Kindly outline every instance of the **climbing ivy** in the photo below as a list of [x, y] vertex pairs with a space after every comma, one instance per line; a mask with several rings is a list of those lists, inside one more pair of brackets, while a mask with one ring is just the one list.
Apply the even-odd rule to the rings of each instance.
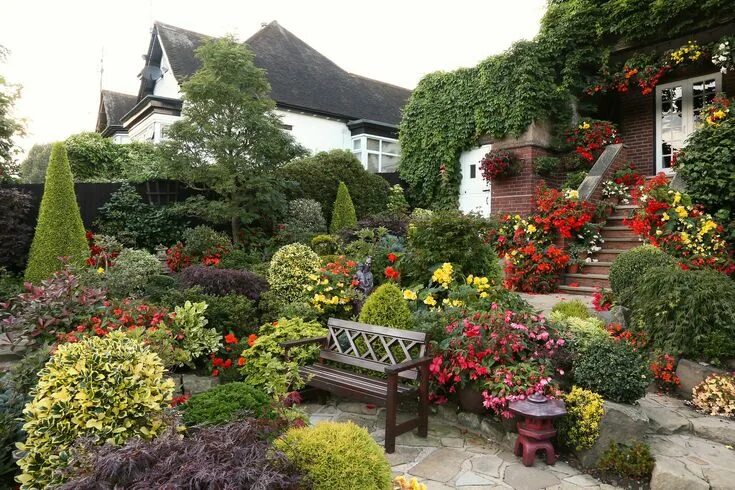
[[489, 57], [475, 67], [429, 74], [419, 82], [404, 110], [400, 131], [402, 150], [400, 175], [410, 186], [408, 196], [416, 207], [456, 208], [461, 177], [459, 158], [461, 152], [475, 145], [479, 136], [488, 134], [496, 138], [521, 135], [533, 121], [548, 120], [560, 127], [572, 114], [572, 109], [578, 112], [593, 110], [592, 106], [580, 105], [577, 99], [599, 69], [607, 64], [610, 48], [620, 41], [639, 42], [675, 37], [699, 26], [706, 27], [734, 15], [725, 7], [733, 0], [660, 0], [644, 1], [614, 0], [550, 0], [537, 37], [532, 41], [520, 41], [502, 54]]

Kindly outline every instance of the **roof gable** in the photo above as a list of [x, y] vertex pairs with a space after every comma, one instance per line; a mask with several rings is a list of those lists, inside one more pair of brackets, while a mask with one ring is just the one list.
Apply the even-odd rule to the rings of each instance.
[[136, 95], [128, 94], [107, 90], [102, 90], [101, 92], [99, 112], [96, 131], [103, 132], [108, 128], [117, 127], [122, 127], [122, 117], [136, 105], [138, 98]]
[[[255, 54], [254, 64], [265, 70], [272, 89], [271, 96], [280, 106], [306, 110], [351, 119], [369, 119], [391, 124], [400, 122], [402, 106], [406, 103], [411, 92], [407, 89], [356, 75], [347, 72], [277, 23], [272, 22], [245, 41]], [[201, 65], [194, 53], [209, 37], [205, 35], [156, 22], [155, 27], [176, 78], [180, 82], [192, 75]]]

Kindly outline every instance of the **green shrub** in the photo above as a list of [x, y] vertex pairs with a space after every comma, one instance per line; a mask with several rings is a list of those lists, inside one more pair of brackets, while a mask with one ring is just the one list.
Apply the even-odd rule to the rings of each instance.
[[280, 439], [275, 442], [276, 449], [284, 452], [288, 458], [303, 472], [307, 474], [315, 490], [331, 490], [341, 484], [335, 482], [345, 482], [346, 487], [364, 490], [390, 490], [392, 486], [392, 477], [391, 468], [384, 455], [382, 449], [372, 438], [367, 431], [351, 422], [344, 423], [332, 422], [322, 422], [313, 427], [291, 429]]
[[585, 170], [580, 170], [582, 171], [572, 172], [567, 174], [567, 177], [563, 185], [563, 189], [568, 189], [577, 190], [582, 183], [586, 177], [588, 172]]
[[644, 443], [636, 441], [632, 446], [622, 446], [613, 441], [600, 458], [598, 465], [599, 470], [615, 473], [619, 477], [623, 477], [637, 479], [644, 479], [650, 477], [655, 464], [655, 460], [651, 453], [648, 445]]
[[320, 348], [318, 344], [310, 344], [289, 350], [289, 360], [284, 359], [285, 350], [279, 345], [283, 342], [325, 336], [328, 331], [317, 322], [313, 321], [305, 321], [300, 318], [282, 318], [276, 322], [264, 324], [261, 328], [257, 339], [252, 346], [242, 352], [241, 356], [247, 360], [240, 370], [245, 377], [245, 383], [261, 388], [270, 394], [283, 394], [289, 389], [298, 389], [304, 384], [298, 372], [298, 367], [317, 359]]
[[209, 227], [204, 225], [200, 225], [193, 228], [186, 229], [183, 234], [183, 240], [185, 245], [184, 252], [189, 255], [198, 259], [202, 257], [222, 251], [229, 251], [232, 246], [229, 236], [223, 233], [216, 231]]
[[271, 398], [263, 392], [243, 382], [233, 382], [217, 386], [205, 392], [194, 395], [181, 407], [183, 412], [183, 421], [188, 425], [197, 425], [204, 424], [219, 425], [227, 423], [241, 417], [266, 418], [271, 418]]
[[340, 180], [351, 190], [353, 201], [357, 216], [361, 218], [371, 214], [378, 213], [385, 209], [389, 192], [389, 184], [380, 176], [367, 172], [357, 158], [349, 150], [333, 150], [329, 152], [321, 152], [312, 156], [295, 160], [282, 167], [279, 172], [284, 179], [298, 182], [302, 197], [312, 199], [321, 203], [325, 218], [331, 218]]
[[561, 301], [555, 304], [552, 309], [552, 313], [558, 312], [562, 317], [574, 317], [582, 319], [587, 319], [591, 316], [588, 308], [581, 300], [571, 300], [569, 301]]
[[409, 210], [409, 205], [405, 197], [405, 195], [402, 185], [396, 184], [390, 188], [390, 193], [386, 207], [389, 213], [403, 215], [407, 215]]
[[576, 354], [580, 354], [587, 349], [592, 341], [597, 340], [605, 340], [611, 338], [605, 327], [604, 322], [598, 318], [590, 317], [584, 319], [573, 316], [564, 316], [562, 312], [558, 311], [550, 314], [550, 320], [556, 324], [562, 333], [562, 337], [568, 341], [567, 349], [569, 349]]
[[723, 360], [735, 357], [735, 282], [719, 272], [706, 270], [686, 271], [676, 268], [652, 268], [640, 279], [631, 303], [633, 326], [645, 332], [655, 349], [696, 360]]
[[352, 202], [348, 188], [344, 183], [340, 181], [333, 209], [330, 227], [330, 233], [334, 234], [346, 229], [350, 229], [356, 227], [357, 223], [357, 218], [354, 206]]
[[618, 255], [610, 267], [609, 276], [610, 285], [613, 292], [620, 301], [627, 304], [630, 300], [630, 296], [635, 294], [636, 287], [641, 277], [649, 270], [654, 267], [671, 266], [675, 266], [676, 262], [672, 257], [659, 249], [651, 245], [644, 245], [624, 252]]
[[130, 296], [142, 296], [144, 290], [153, 277], [161, 274], [161, 263], [156, 256], [146, 251], [126, 248], [122, 250], [114, 261], [114, 265], [106, 270], [104, 274], [104, 282], [110, 296], [116, 298], [122, 298]]
[[401, 329], [412, 329], [413, 325], [413, 318], [410, 310], [406, 302], [403, 298], [403, 293], [395, 284], [389, 283], [385, 283], [377, 288], [366, 300], [360, 312], [359, 322]]
[[287, 235], [299, 241], [312, 236], [316, 234], [325, 232], [327, 228], [321, 204], [313, 199], [296, 199], [289, 202], [284, 224]]
[[733, 186], [733, 176], [735, 172], [735, 119], [732, 115], [720, 123], [715, 125], [703, 124], [688, 137], [686, 148], [677, 159], [677, 172], [686, 182], [686, 190], [695, 202], [703, 204], [708, 211], [714, 213], [720, 210], [728, 211], [731, 218], [735, 217], [735, 186]]
[[445, 262], [450, 262], [460, 274], [485, 276], [492, 280], [501, 278], [501, 273], [499, 264], [492, 247], [485, 243], [483, 238], [490, 225], [488, 220], [472, 215], [465, 215], [457, 211], [446, 211], [434, 213], [420, 220], [413, 220], [409, 228], [407, 244], [407, 255], [402, 263], [405, 269], [404, 276], [407, 280], [427, 284], [435, 268]]
[[632, 403], [644, 396], [651, 379], [649, 371], [648, 362], [627, 342], [610, 339], [593, 339], [581, 354], [575, 366], [574, 376], [576, 384], [600, 394], [606, 399], [622, 403]]
[[330, 255], [334, 255], [338, 253], [339, 249], [339, 245], [337, 240], [335, 236], [331, 235], [316, 235], [311, 241], [311, 246], [314, 251], [320, 256]]
[[173, 381], [164, 377], [164, 367], [159, 358], [146, 347], [122, 333], [114, 332], [105, 337], [91, 337], [81, 342], [61, 345], [47, 364], [39, 373], [39, 382], [32, 392], [33, 400], [26, 406], [24, 430], [28, 436], [22, 448], [26, 453], [18, 463], [23, 473], [18, 479], [24, 489], [43, 488], [62, 482], [54, 470], [67, 466], [70, 445], [79, 437], [88, 437], [99, 443], [122, 444], [133, 436], [149, 440], [164, 431], [163, 415], [171, 400]]
[[[157, 274], [158, 275], [151, 276], [142, 294], [147, 300], [155, 304], [164, 304], [160, 302], [170, 291], [177, 290], [178, 283], [175, 278], [169, 275]], [[183, 304], [183, 299], [182, 301], [175, 304]]]
[[591, 448], [599, 437], [600, 429], [600, 423], [604, 414], [603, 398], [596, 393], [576, 387], [562, 397], [566, 405], [567, 414], [556, 423], [560, 442], [565, 446], [576, 451], [580, 451]]
[[543, 156], [537, 158], [533, 160], [534, 169], [537, 174], [541, 176], [551, 176], [552, 174], [560, 169], [561, 165], [560, 159], [556, 157], [547, 156]]
[[58, 257], [69, 257], [70, 263], [79, 264], [88, 256], [89, 250], [81, 217], [75, 194], [73, 178], [63, 143], [56, 143], [53, 147], [44, 185], [44, 191], [28, 262], [25, 272], [25, 280], [36, 283], [47, 278], [63, 267]]
[[249, 269], [255, 260], [251, 254], [241, 249], [233, 249], [233, 250], [221, 257], [218, 267], [225, 269]]
[[173, 330], [183, 332], [183, 348], [189, 355], [192, 361], [218, 350], [220, 346], [220, 334], [213, 328], [205, 328], [209, 322], [203, 314], [209, 306], [203, 302], [193, 303], [190, 301], [186, 301], [183, 306], [176, 306], [174, 310]]
[[281, 248], [276, 252], [271, 260], [267, 276], [271, 292], [276, 299], [284, 304], [299, 301], [305, 300], [308, 293], [305, 286], [314, 281], [308, 276], [319, 274], [320, 259], [310, 248], [302, 244], [290, 244]]
[[0, 302], [3, 302], [10, 298], [19, 294], [22, 290], [22, 278], [15, 276], [2, 267], [0, 267]]
[[133, 185], [123, 181], [120, 187], [100, 209], [100, 213], [96, 223], [96, 229], [99, 233], [114, 236], [127, 247], [136, 248], [143, 248], [152, 252], [158, 244], [169, 245], [173, 244], [181, 239], [182, 230], [186, 228], [188, 221], [174, 211], [171, 206], [162, 206], [147, 204], [142, 198]]

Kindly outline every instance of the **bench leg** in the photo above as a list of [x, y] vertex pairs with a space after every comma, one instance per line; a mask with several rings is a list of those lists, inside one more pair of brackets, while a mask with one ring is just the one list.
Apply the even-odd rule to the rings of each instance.
[[397, 375], [393, 374], [388, 376], [387, 385], [386, 415], [385, 434], [385, 452], [390, 454], [395, 451], [396, 428], [398, 403], [397, 390]]
[[428, 394], [429, 370], [427, 365], [423, 365], [420, 369], [419, 401], [418, 414], [419, 418], [418, 429], [418, 435], [421, 437], [427, 437], [428, 431], [428, 417], [429, 405]]

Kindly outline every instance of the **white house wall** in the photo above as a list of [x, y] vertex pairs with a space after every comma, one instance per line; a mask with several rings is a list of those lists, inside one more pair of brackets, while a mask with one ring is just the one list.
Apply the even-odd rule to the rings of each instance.
[[[461, 211], [467, 213], [473, 212], [478, 213], [484, 216], [489, 216], [491, 211], [491, 193], [490, 184], [482, 177], [479, 163], [486, 153], [490, 151], [492, 145], [485, 145], [463, 152], [460, 157], [460, 161], [462, 177], [460, 184], [459, 195], [459, 206]], [[474, 178], [473, 175], [472, 166], [474, 166]]]
[[180, 88], [178, 83], [171, 68], [170, 63], [164, 50], [162, 56], [160, 66], [162, 73], [162, 77], [155, 82], [153, 91], [153, 95], [158, 96], [178, 99], [181, 98]]
[[291, 126], [290, 132], [297, 142], [313, 153], [335, 149], [351, 149], [351, 132], [345, 123], [340, 121], [278, 109], [276, 113], [280, 116], [284, 125]]

